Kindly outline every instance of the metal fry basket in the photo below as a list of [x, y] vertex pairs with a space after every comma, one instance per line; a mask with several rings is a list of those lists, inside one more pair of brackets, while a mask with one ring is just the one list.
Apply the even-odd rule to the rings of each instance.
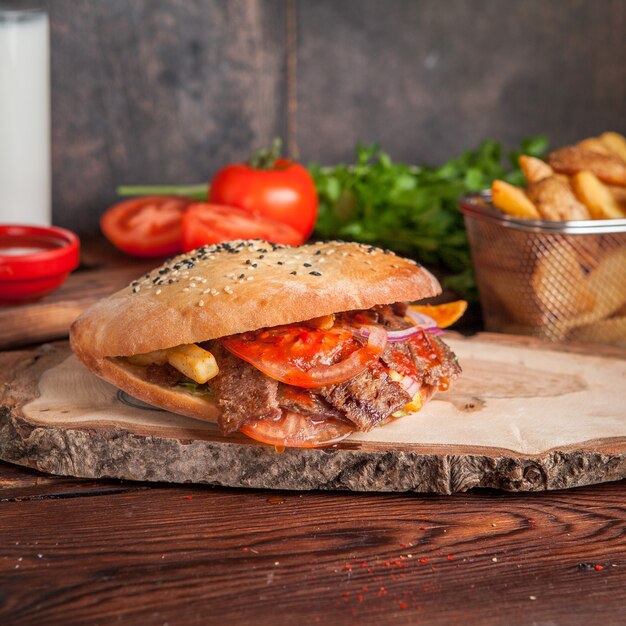
[[486, 330], [531, 335], [554, 341], [592, 342], [626, 346], [626, 219], [557, 222], [511, 218], [494, 209], [488, 193], [460, 198], [460, 209], [464, 215]]

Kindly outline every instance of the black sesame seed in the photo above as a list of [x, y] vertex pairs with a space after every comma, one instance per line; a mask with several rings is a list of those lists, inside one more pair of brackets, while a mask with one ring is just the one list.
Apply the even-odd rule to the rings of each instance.
[[245, 274], [240, 274], [238, 278], [241, 279], [243, 279], [245, 276]]
[[278, 260], [277, 265], [284, 265], [284, 262], [280, 261], [279, 262]]
[[316, 255], [320, 255], [321, 254], [321, 250], [318, 249], [314, 254]]
[[246, 259], [245, 263], [246, 265], [250, 265], [251, 264], [251, 260], [250, 259]]
[[291, 273], [290, 271], [290, 275], [296, 275], [297, 273], [296, 271], [292, 271]]
[[319, 276], [323, 275], [320, 272], [316, 271], [312, 271], [308, 273], [311, 275], [318, 276]]
[[171, 284], [175, 282], [174, 279], [169, 279], [168, 282], [168, 284]]
[[257, 268], [257, 263], [253, 263], [252, 266], [253, 268]]
[[306, 267], [312, 267], [312, 264], [308, 263], [303, 263], [303, 266]]
[[262, 254], [257, 258], [259, 259], [263, 259], [265, 255], [263, 254]]

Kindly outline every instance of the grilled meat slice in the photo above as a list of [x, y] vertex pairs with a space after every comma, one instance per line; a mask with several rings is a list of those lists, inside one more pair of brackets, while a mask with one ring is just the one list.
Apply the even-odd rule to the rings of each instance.
[[209, 382], [215, 394], [217, 403], [221, 410], [221, 414], [217, 421], [223, 433], [230, 433], [238, 430], [248, 422], [263, 418], [278, 418], [281, 414], [278, 398], [278, 382], [265, 375], [251, 365], [235, 356], [215, 343], [212, 347], [220, 368], [220, 373]]
[[320, 389], [321, 394], [329, 404], [344, 414], [347, 419], [354, 423], [359, 431], [369, 431], [380, 422], [409, 402], [411, 398], [407, 392], [397, 383], [392, 381], [384, 371], [372, 371], [368, 369], [358, 375], [342, 383]]
[[345, 416], [339, 411], [326, 402], [322, 397], [311, 390], [300, 388], [280, 383], [278, 393], [280, 407], [301, 414], [319, 418], [332, 418], [344, 420]]

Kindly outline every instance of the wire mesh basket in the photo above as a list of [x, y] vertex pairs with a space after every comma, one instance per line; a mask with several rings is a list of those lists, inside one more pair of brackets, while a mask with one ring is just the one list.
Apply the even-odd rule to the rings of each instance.
[[592, 342], [626, 346], [626, 219], [555, 222], [543, 220], [525, 220], [509, 217], [493, 208], [487, 193], [461, 197], [460, 208], [465, 218], [486, 330], [531, 335], [554, 341], [571, 341]]

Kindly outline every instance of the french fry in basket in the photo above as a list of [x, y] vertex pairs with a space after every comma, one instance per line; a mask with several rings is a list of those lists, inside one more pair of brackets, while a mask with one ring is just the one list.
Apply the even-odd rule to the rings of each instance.
[[543, 219], [561, 221], [590, 219], [590, 214], [586, 207], [578, 201], [568, 182], [554, 176], [550, 176], [530, 185], [527, 190], [527, 195], [536, 207]]
[[535, 157], [524, 155], [520, 155], [519, 162], [520, 167], [528, 183], [529, 184], [538, 182], [543, 179], [547, 178], [554, 175], [554, 170], [544, 161]]
[[626, 302], [626, 281], [624, 277], [626, 270], [626, 248], [621, 247], [614, 249], [603, 256], [598, 265], [588, 276], [587, 281], [597, 295], [596, 308], [602, 313], [601, 317], [612, 315]]
[[587, 283], [585, 271], [579, 262], [578, 257], [573, 247], [565, 241], [555, 243], [541, 254], [537, 262], [531, 281], [533, 291], [542, 309], [560, 320], [574, 318], [593, 311], [596, 303], [596, 294], [592, 287]]
[[626, 188], [624, 187], [612, 186], [608, 186], [611, 194], [624, 213], [626, 214]]
[[500, 180], [494, 180], [492, 184], [492, 200], [494, 205], [506, 213], [514, 217], [531, 218], [539, 219], [540, 215], [533, 203], [527, 196], [523, 189], [519, 188]]
[[572, 187], [577, 197], [587, 208], [593, 219], [605, 219], [622, 218], [626, 217], [620, 206], [608, 187], [597, 178], [592, 172], [586, 171], [581, 171], [574, 175], [571, 180]]
[[593, 173], [604, 182], [615, 185], [626, 186], [626, 163], [619, 157], [613, 154], [603, 154], [575, 146], [568, 146], [549, 154], [548, 163], [557, 172], [572, 175], [580, 171], [587, 170]]
[[569, 334], [568, 338], [576, 341], [591, 342], [610, 344], [626, 345], [626, 316], [604, 319], [576, 328]]
[[609, 155], [613, 154], [609, 147], [598, 137], [592, 137], [583, 140], [576, 144], [581, 149]]
[[616, 248], [609, 252], [602, 258], [595, 269], [588, 275], [586, 283], [595, 295], [595, 303], [592, 310], [576, 317], [564, 320], [562, 327], [571, 331], [577, 328], [589, 325], [610, 317], [621, 311], [626, 301], [626, 280], [624, 280], [624, 273], [626, 265], [626, 248]]
[[619, 133], [611, 132], [604, 132], [599, 138], [606, 147], [614, 154], [620, 157], [622, 160], [626, 162], [626, 138]]

